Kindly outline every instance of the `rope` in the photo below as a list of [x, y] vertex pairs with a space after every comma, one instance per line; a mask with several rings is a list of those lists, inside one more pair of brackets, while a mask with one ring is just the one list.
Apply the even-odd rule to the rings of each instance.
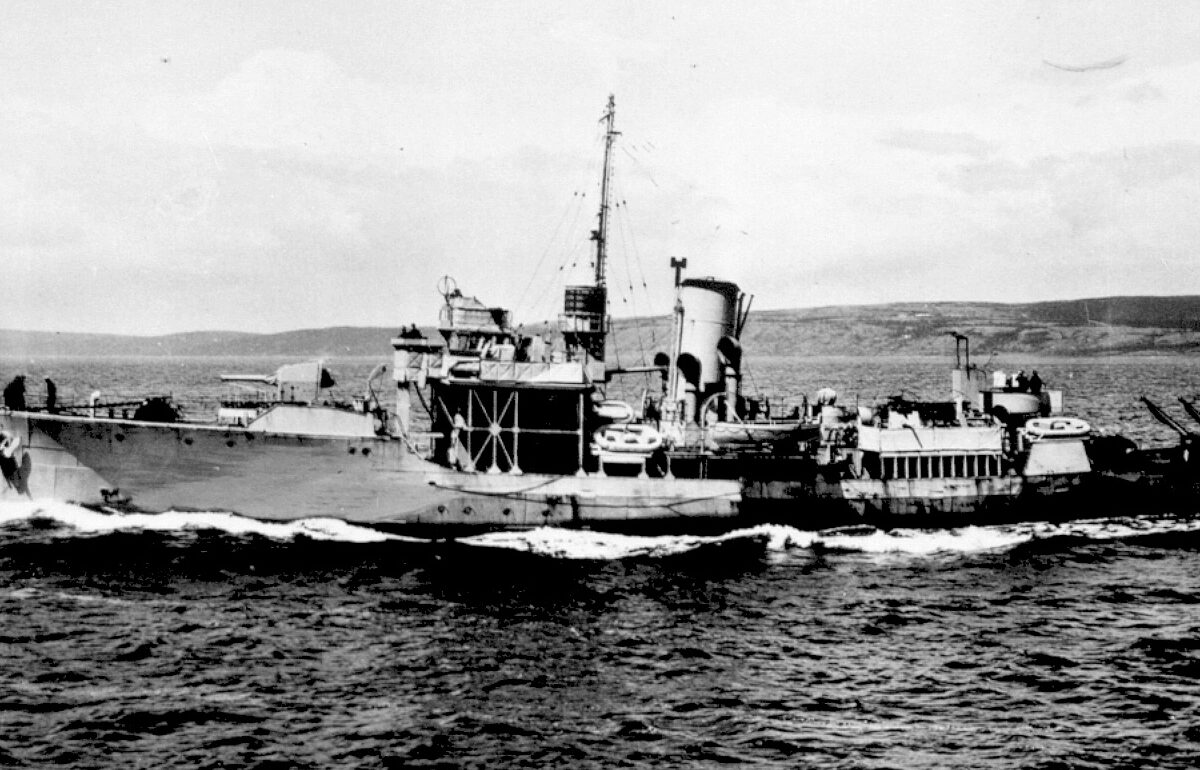
[[[562, 222], [556, 228], [526, 286], [515, 306], [519, 310], [529, 309], [532, 317], [540, 317], [542, 307], [548, 295], [563, 283], [559, 275], [578, 265], [580, 247], [588, 241], [573, 236], [578, 230], [578, 226], [587, 194], [586, 190], [592, 186], [589, 180], [594, 177], [598, 163], [596, 153], [591, 153], [592, 157], [585, 171], [585, 181], [577, 185], [573, 196], [573, 205], [569, 203], [562, 220], [566, 220], [566, 214], [571, 214], [571, 221], [563, 236], [569, 246], [561, 251], [563, 255], [555, 271], [548, 272], [540, 290], [536, 294], [534, 300], [526, 306], [524, 303], [530, 289], [535, 286], [545, 259], [556, 246]], [[601, 131], [594, 140], [593, 145], [603, 144], [604, 135]], [[549, 314], [552, 318], [556, 313]]]
[[[623, 197], [618, 205], [622, 214], [617, 220], [617, 234], [620, 242], [625, 271], [625, 279], [629, 289], [629, 293], [626, 301], [635, 317], [641, 315], [637, 303], [637, 299], [633, 283], [633, 272], [630, 264], [629, 255], [632, 250], [636, 254], [636, 248], [629, 246], [633, 239], [625, 213], [628, 207]], [[640, 324], [633, 324], [636, 335], [641, 364], [647, 364], [647, 351], [645, 338]], [[622, 192], [618, 186], [619, 182], [614, 182], [614, 192], [619, 196]], [[651, 337], [651, 346], [655, 342]]]
[[403, 425], [398, 416], [392, 413], [388, 422], [395, 424], [395, 434], [399, 436], [410, 452], [419, 457], [421, 454], [408, 434], [403, 429]]

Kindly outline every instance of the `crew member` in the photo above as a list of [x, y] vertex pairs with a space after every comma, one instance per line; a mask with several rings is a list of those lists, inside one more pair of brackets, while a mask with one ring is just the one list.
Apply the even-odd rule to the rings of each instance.
[[1041, 394], [1043, 387], [1043, 382], [1036, 370], [1033, 370], [1028, 385], [1030, 393], [1037, 395]]
[[25, 375], [18, 375], [4, 388], [3, 395], [5, 406], [12, 410], [21, 411], [26, 411], [25, 392]]
[[57, 412], [57, 387], [51, 378], [45, 377], [46, 397], [46, 411], [52, 414]]

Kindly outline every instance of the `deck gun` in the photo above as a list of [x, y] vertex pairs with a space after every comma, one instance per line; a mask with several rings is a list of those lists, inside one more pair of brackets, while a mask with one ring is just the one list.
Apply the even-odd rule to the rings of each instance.
[[[1200, 438], [1198, 436], [1187, 429], [1176, 420], [1168, 414], [1160, 407], [1146, 397], [1141, 395], [1140, 399], [1147, 407], [1154, 418], [1180, 435], [1182, 439], [1193, 438]], [[1193, 411], [1189, 410], [1189, 414], [1192, 414], [1196, 419], [1200, 420]], [[1183, 402], [1189, 407], [1192, 405]]]
[[[1200, 434], [1190, 431], [1143, 395], [1140, 400], [1145, 404], [1156, 419], [1179, 434], [1180, 442], [1175, 460], [1184, 474], [1184, 479], [1193, 480], [1200, 471], [1200, 452], [1193, 451], [1200, 439]], [[1200, 423], [1200, 413], [1193, 404], [1181, 398], [1180, 399], [1189, 415]]]
[[1192, 419], [1198, 423], [1200, 423], [1200, 409], [1197, 409], [1194, 402], [1189, 401], [1182, 397], [1178, 397], [1179, 402], [1182, 404], [1185, 410]]

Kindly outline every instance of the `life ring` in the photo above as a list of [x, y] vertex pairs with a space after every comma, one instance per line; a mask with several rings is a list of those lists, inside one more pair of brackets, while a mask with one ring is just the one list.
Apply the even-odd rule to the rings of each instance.
[[1074, 438], [1084, 437], [1090, 434], [1092, 430], [1090, 424], [1080, 418], [1034, 418], [1025, 423], [1025, 432], [1035, 439]]
[[646, 425], [612, 425], [599, 429], [595, 434], [595, 444], [601, 450], [610, 452], [631, 453], [650, 453], [660, 448], [663, 442], [663, 436], [658, 430]]

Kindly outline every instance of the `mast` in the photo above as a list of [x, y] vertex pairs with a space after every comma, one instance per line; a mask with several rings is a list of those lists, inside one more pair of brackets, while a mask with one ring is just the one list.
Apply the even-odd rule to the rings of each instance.
[[601, 201], [598, 219], [598, 228], [591, 236], [596, 242], [595, 277], [595, 286], [603, 288], [605, 285], [606, 248], [609, 207], [609, 180], [611, 172], [611, 152], [615, 137], [620, 134], [614, 130], [615, 112], [615, 96], [610, 94], [605, 113], [599, 121], [606, 124], [605, 147], [601, 189]]
[[[618, 132], [614, 130], [615, 108], [615, 97], [610, 95], [603, 115], [599, 121], [605, 125], [605, 146], [601, 187], [601, 198], [597, 228], [591, 232], [591, 238], [596, 244], [594, 284], [566, 287], [562, 325], [568, 360], [590, 360], [602, 364], [605, 358], [607, 327], [607, 305], [605, 272], [607, 256], [607, 237], [610, 208], [610, 180], [612, 168], [612, 148]], [[600, 380], [605, 377], [603, 366], [594, 367], [593, 380]]]
[[668, 366], [667, 390], [664, 408], [664, 415], [669, 416], [673, 419], [677, 412], [679, 393], [678, 381], [679, 377], [678, 359], [680, 355], [683, 331], [684, 307], [681, 294], [682, 272], [687, 266], [687, 259], [671, 257], [670, 264], [675, 273], [674, 285], [675, 289], [675, 304], [673, 308], [671, 348]]

